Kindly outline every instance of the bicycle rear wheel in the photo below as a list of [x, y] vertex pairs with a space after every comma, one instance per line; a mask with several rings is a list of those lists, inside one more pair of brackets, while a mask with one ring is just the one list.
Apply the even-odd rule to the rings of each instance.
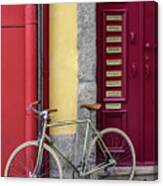
[[[126, 133], [119, 129], [115, 128], [106, 128], [100, 132], [100, 135], [105, 145], [102, 150], [100, 139], [97, 137], [94, 138], [91, 143], [90, 146], [87, 159], [89, 164], [90, 160], [92, 156], [96, 151], [96, 162], [90, 166], [89, 170], [93, 169], [98, 166], [103, 165], [107, 165], [110, 160], [112, 160], [116, 162], [117, 163], [113, 166], [109, 165], [111, 166], [106, 167], [102, 170], [100, 170], [96, 172], [97, 176], [95, 176], [99, 179], [113, 179], [118, 180], [116, 179], [128, 180], [132, 180], [134, 176], [136, 161], [135, 151], [132, 143], [130, 139], [126, 134]], [[108, 149], [111, 154], [112, 158], [106, 155]]]
[[37, 159], [38, 147], [38, 141], [30, 141], [22, 144], [15, 149], [10, 156], [8, 161], [6, 165], [5, 172], [5, 177], [49, 177], [62, 178], [62, 170], [60, 162], [58, 157], [51, 147], [44, 143], [43, 148], [43, 160], [41, 166], [41, 173], [40, 171], [39, 175], [34, 175], [34, 171]]

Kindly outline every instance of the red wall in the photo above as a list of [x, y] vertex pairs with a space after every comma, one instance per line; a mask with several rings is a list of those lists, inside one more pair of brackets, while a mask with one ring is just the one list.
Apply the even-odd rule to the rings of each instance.
[[[2, 150], [2, 175], [3, 175], [6, 162], [12, 150], [27, 139], [31, 139], [35, 138], [36, 134], [36, 125], [35, 120], [30, 112], [27, 113], [26, 108], [29, 103], [36, 100], [36, 69], [37, 71], [36, 61], [36, 9], [35, 5], [10, 5], [6, 6], [4, 5], [1, 10], [2, 12], [2, 33], [1, 31], [2, 37], [1, 49], [2, 51], [2, 112]], [[28, 133], [26, 132], [28, 128]]]

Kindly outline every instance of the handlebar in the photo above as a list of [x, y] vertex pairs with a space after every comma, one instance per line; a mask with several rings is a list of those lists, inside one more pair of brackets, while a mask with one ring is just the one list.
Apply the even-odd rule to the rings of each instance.
[[27, 110], [29, 110], [29, 109], [33, 111], [35, 113], [39, 115], [42, 115], [40, 114], [45, 113], [46, 110], [48, 113], [49, 114], [53, 112], [57, 112], [59, 110], [57, 109], [46, 109], [42, 111], [39, 111], [34, 107], [39, 104], [39, 101], [36, 101], [28, 105]]
[[39, 101], [36, 101], [28, 105], [27, 110], [32, 110], [34, 113], [39, 114], [40, 112], [35, 108], [33, 107], [39, 104]]

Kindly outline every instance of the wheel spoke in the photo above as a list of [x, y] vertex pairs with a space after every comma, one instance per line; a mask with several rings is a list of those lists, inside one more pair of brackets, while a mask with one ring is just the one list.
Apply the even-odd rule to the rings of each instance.
[[[130, 179], [133, 174], [133, 171], [135, 167], [135, 161], [134, 157], [135, 157], [133, 149], [133, 146], [131, 147], [132, 144], [130, 140], [125, 133], [118, 129], [114, 129], [110, 128], [106, 130], [103, 131], [105, 132], [101, 132], [101, 136], [110, 152], [113, 158], [117, 163], [117, 164], [110, 165], [107, 170], [109, 171], [108, 178], [109, 180], [112, 176], [113, 179], [118, 179], [117, 175], [118, 175], [122, 174], [124, 179]], [[100, 148], [96, 148], [97, 150], [97, 162], [95, 166], [98, 166], [98, 164], [104, 162], [106, 158], [100, 150]], [[93, 140], [93, 144], [90, 145], [92, 148], [97, 145], [98, 147], [98, 140]], [[125, 170], [126, 168], [124, 167], [127, 167], [127, 170]], [[125, 177], [124, 175], [125, 172]], [[109, 176], [110, 174], [110, 178]]]
[[[9, 159], [9, 166], [5, 167], [7, 168], [6, 172], [8, 177], [30, 177], [35, 176], [34, 173], [37, 157], [37, 153], [38, 149], [37, 142], [31, 141], [32, 142], [27, 142], [21, 145], [16, 149], [15, 150]], [[41, 165], [41, 170], [44, 172], [42, 172], [37, 176], [42, 177], [48, 177], [51, 170], [51, 168], [49, 164], [49, 159], [51, 163], [52, 162], [55, 167], [55, 172], [56, 170], [57, 177], [60, 177], [59, 170], [58, 168], [62, 166], [59, 165], [59, 161], [53, 155], [53, 150], [48, 147], [47, 150], [45, 147], [44, 152], [46, 153], [43, 153], [43, 162]], [[46, 147], [48, 145], [44, 146]]]

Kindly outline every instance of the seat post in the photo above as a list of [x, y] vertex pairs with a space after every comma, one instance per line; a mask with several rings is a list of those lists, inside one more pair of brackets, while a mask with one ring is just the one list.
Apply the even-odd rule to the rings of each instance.
[[92, 122], [92, 116], [93, 110], [89, 110], [89, 118]]

